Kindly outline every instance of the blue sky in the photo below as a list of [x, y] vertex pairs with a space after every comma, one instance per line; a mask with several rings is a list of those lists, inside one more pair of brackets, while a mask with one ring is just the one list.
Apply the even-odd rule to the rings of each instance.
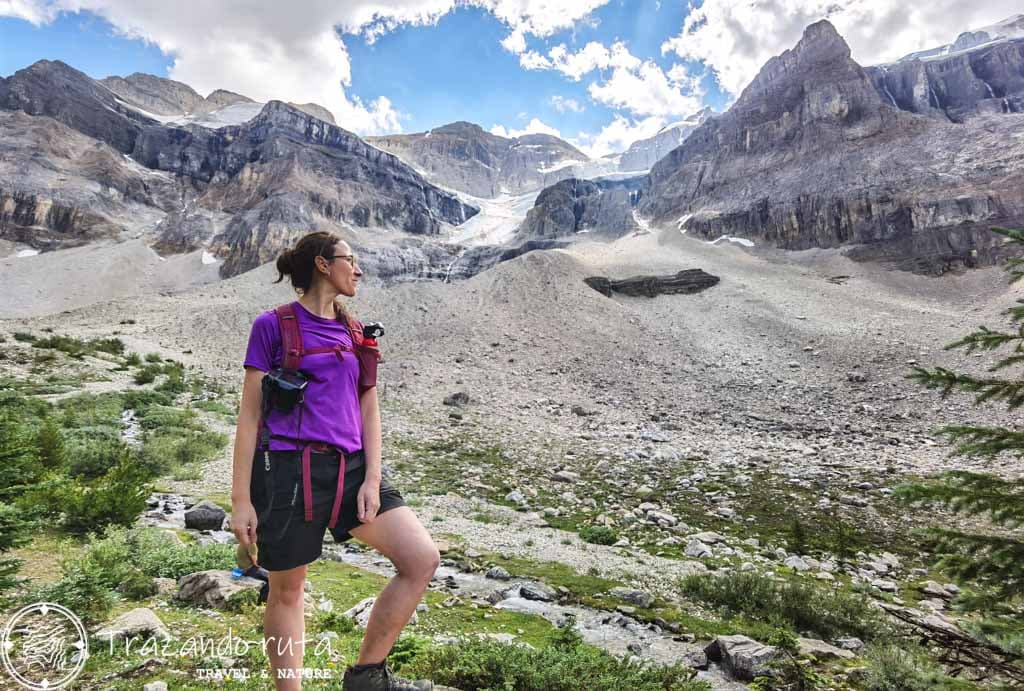
[[40, 59], [60, 59], [94, 77], [145, 72], [184, 81], [202, 94], [222, 87], [264, 101], [272, 98], [325, 105], [342, 126], [362, 134], [421, 131], [457, 120], [469, 120], [501, 135], [537, 131], [557, 134], [596, 156], [619, 150], [706, 105], [719, 112], [729, 105], [769, 57], [795, 45], [806, 24], [828, 17], [851, 45], [854, 58], [868, 65], [951, 41], [960, 31], [992, 23], [1014, 14], [1018, 0], [988, 0], [984, 3], [938, 0], [908, 6], [902, 0], [838, 3], [821, 0], [509, 0], [351, 0], [331, 4], [312, 0], [251, 0], [247, 14], [232, 3], [199, 0], [76, 0], [77, 12], [68, 12], [61, 0], [0, 1], [0, 75], [5, 76]]

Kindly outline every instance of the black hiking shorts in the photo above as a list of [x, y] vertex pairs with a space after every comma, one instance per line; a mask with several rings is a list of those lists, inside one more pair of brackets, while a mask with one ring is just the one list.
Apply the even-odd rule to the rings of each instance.
[[[264, 453], [258, 450], [254, 456], [250, 488], [251, 500], [257, 515], [258, 564], [269, 571], [281, 571], [311, 563], [321, 556], [322, 548], [337, 490], [339, 467], [339, 453], [310, 453], [310, 480], [313, 502], [312, 521], [306, 522], [304, 512], [301, 451], [269, 451], [270, 471], [265, 470]], [[357, 518], [357, 495], [365, 477], [365, 457], [361, 450], [347, 455], [343, 495], [335, 527], [329, 530], [337, 543], [351, 539], [349, 531], [363, 523]], [[380, 487], [380, 507], [377, 515], [406, 504], [402, 495], [383, 478]]]

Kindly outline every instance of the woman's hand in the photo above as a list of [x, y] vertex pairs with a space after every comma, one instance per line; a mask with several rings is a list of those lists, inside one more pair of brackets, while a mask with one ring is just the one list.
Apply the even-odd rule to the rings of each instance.
[[233, 532], [237, 540], [251, 555], [252, 551], [251, 546], [257, 542], [257, 514], [251, 501], [232, 502], [231, 523]]
[[375, 481], [371, 479], [366, 479], [362, 484], [358, 493], [357, 500], [357, 516], [361, 523], [369, 523], [375, 518], [380, 507], [380, 481]]

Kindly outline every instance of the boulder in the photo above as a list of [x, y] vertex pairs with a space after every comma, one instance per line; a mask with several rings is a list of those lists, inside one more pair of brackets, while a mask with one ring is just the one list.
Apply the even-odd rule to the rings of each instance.
[[639, 590], [622, 587], [616, 587], [609, 590], [609, 595], [627, 602], [641, 608], [647, 609], [651, 607], [655, 601], [655, 597], [649, 593]]
[[180, 601], [188, 602], [201, 607], [212, 607], [218, 609], [224, 609], [228, 607], [228, 601], [236, 594], [246, 590], [253, 590], [258, 594], [264, 585], [264, 581], [258, 579], [246, 577], [234, 579], [230, 571], [220, 570], [209, 570], [185, 575], [178, 580], [178, 592], [175, 597]]
[[618, 280], [601, 277], [589, 277], [583, 280], [587, 285], [608, 297], [617, 292], [625, 295], [653, 297], [663, 294], [690, 294], [702, 291], [715, 285], [720, 281], [719, 277], [710, 274], [700, 269], [690, 269], [680, 271], [672, 275], [640, 275]]
[[485, 573], [485, 578], [497, 580], [509, 580], [513, 577], [504, 567], [496, 566], [489, 569]]
[[743, 681], [751, 681], [756, 677], [770, 672], [770, 664], [778, 652], [774, 647], [765, 645], [743, 635], [718, 636], [711, 644], [703, 649], [709, 660], [721, 663], [722, 667], [734, 678]]
[[224, 509], [210, 501], [204, 500], [185, 512], [185, 526], [187, 529], [202, 530], [220, 530], [223, 528], [225, 519], [227, 514]]
[[520, 588], [520, 596], [528, 600], [548, 602], [554, 601], [558, 595], [551, 587], [539, 582], [529, 582], [523, 584]]
[[856, 656], [850, 650], [831, 645], [821, 640], [820, 639], [798, 638], [799, 650], [799, 654], [803, 656], [811, 655], [820, 661], [835, 659], [852, 659]]
[[148, 635], [163, 640], [171, 640], [172, 636], [158, 616], [150, 608], [136, 608], [121, 615], [95, 632], [94, 637], [103, 642], [118, 641], [138, 635]]

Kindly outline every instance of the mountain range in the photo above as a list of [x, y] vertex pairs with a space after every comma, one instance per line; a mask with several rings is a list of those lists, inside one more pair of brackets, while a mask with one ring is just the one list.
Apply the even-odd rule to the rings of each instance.
[[[267, 262], [299, 235], [314, 229], [333, 229], [358, 247], [372, 272], [385, 279], [464, 277], [530, 249], [571, 241], [584, 232], [611, 239], [654, 226], [713, 240], [725, 236], [789, 250], [846, 247], [851, 256], [930, 274], [995, 262], [1002, 253], [988, 226], [1024, 222], [1024, 15], [964, 35], [949, 45], [909, 56], [891, 64], [863, 67], [852, 59], [846, 43], [827, 20], [812, 24], [795, 47], [770, 60], [725, 114], [703, 110], [616, 155], [594, 160], [564, 140], [543, 133], [501, 138], [470, 122], [457, 122], [420, 133], [361, 138], [337, 125], [329, 111], [316, 104], [261, 103], [223, 89], [204, 96], [181, 82], [143, 74], [94, 80], [62, 62], [41, 60], [0, 82], [0, 239], [44, 252], [94, 242], [140, 238], [162, 254], [204, 250], [228, 277]], [[496, 216], [508, 227], [495, 247], [485, 246], [460, 231], [461, 243], [445, 241], [459, 227], [492, 227], [473, 218], [504, 205], [517, 208], [534, 203], [525, 216]]]

